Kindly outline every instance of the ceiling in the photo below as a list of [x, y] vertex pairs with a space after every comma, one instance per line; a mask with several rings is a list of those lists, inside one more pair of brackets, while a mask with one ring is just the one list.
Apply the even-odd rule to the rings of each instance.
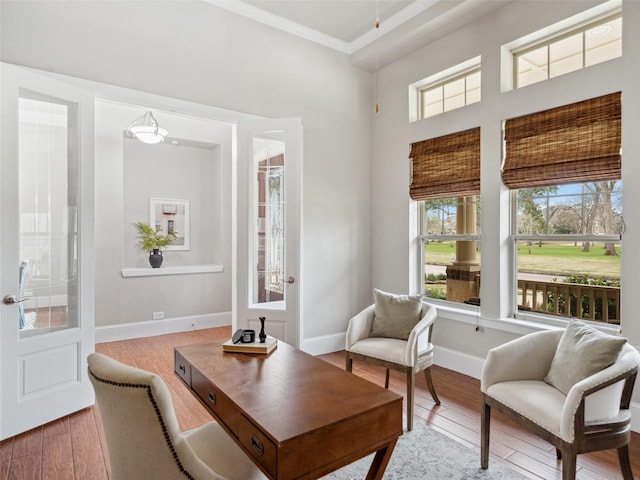
[[[206, 0], [207, 2], [349, 55], [356, 66], [371, 71], [381, 68], [462, 26], [513, 0]], [[375, 28], [376, 18], [380, 19], [380, 29]]]

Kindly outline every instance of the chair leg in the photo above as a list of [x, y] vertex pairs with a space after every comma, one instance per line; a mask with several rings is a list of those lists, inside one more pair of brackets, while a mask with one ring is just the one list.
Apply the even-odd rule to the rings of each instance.
[[562, 464], [562, 480], [575, 480], [576, 476], [577, 462], [577, 454], [570, 445], [568, 448], [561, 448]]
[[434, 385], [432, 379], [430, 367], [424, 370], [424, 374], [426, 382], [426, 384], [431, 395], [435, 403], [438, 405], [440, 404], [440, 401], [436, 393]]
[[487, 405], [483, 397], [481, 413], [481, 469], [488, 469], [489, 451], [490, 427], [491, 407]]
[[388, 389], [389, 385], [390, 371], [387, 367], [385, 377], [385, 388]]
[[410, 369], [407, 373], [407, 400], [406, 398], [407, 406], [407, 430], [410, 431], [412, 430], [413, 420], [414, 400], [415, 382], [415, 373], [413, 369]]
[[623, 446], [617, 449], [619, 461], [623, 478], [625, 480], [634, 480], [633, 474], [631, 469], [631, 465], [629, 457], [629, 452], [628, 445]]
[[346, 367], [345, 367], [347, 372], [352, 372], [353, 359], [350, 357], [349, 352], [346, 352]]

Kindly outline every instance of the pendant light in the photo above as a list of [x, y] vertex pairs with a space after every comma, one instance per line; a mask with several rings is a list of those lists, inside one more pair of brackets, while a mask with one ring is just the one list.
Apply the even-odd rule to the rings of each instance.
[[155, 144], [163, 142], [165, 137], [169, 132], [165, 129], [161, 128], [151, 111], [147, 111], [143, 116], [133, 121], [129, 126], [127, 131], [130, 135], [147, 144]]

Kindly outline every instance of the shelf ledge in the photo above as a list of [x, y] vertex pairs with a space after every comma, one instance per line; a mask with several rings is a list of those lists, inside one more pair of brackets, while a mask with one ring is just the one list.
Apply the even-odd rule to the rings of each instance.
[[210, 264], [204, 265], [193, 265], [170, 267], [150, 268], [152, 267], [138, 268], [125, 268], [121, 269], [122, 278], [154, 276], [177, 275], [212, 273], [219, 273], [224, 271], [224, 267], [220, 265]]

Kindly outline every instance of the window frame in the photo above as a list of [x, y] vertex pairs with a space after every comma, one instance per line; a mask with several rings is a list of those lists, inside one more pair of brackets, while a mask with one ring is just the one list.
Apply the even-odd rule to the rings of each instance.
[[[512, 269], [511, 302], [511, 317], [517, 320], [528, 321], [554, 326], [565, 327], [571, 318], [533, 310], [529, 312], [519, 309], [518, 292], [518, 241], [531, 241], [538, 242], [542, 241], [589, 242], [605, 243], [609, 242], [622, 245], [622, 234], [521, 234], [517, 234], [518, 220], [518, 189], [510, 189], [509, 194], [510, 222], [510, 244], [511, 252], [510, 256]], [[604, 331], [620, 332], [621, 326], [616, 324], [580, 318], [580, 320]]]
[[[418, 101], [418, 118], [422, 120], [428, 118], [477, 103], [481, 102], [481, 65], [479, 64], [474, 66], [458, 72], [458, 73], [444, 78], [436, 82], [425, 84], [417, 89]], [[444, 94], [444, 90], [447, 85], [450, 85], [460, 80], [464, 80], [464, 87], [463, 91], [464, 99], [464, 104], [458, 107], [449, 109], [445, 109], [445, 103], [447, 98]], [[442, 108], [441, 112], [426, 116], [424, 98], [425, 94], [437, 89], [442, 89], [442, 98], [441, 102]], [[469, 90], [467, 86], [467, 81], [470, 76], [476, 74], [480, 74], [480, 84], [479, 88], [480, 96], [480, 100], [468, 104], [468, 98]]]
[[[481, 70], [481, 56], [479, 55], [468, 60], [419, 80], [413, 83], [408, 86], [408, 100], [409, 122], [413, 122], [432, 118], [437, 115], [426, 117], [422, 117], [422, 96], [420, 92], [432, 86], [442, 83], [446, 83], [448, 79], [458, 77], [477, 68]], [[481, 78], [480, 89], [480, 96], [481, 98], [482, 80]], [[473, 103], [481, 103], [481, 101]]]
[[[482, 231], [480, 227], [480, 233], [472, 234], [433, 234], [425, 233], [425, 222], [426, 218], [425, 211], [425, 202], [429, 200], [417, 200], [418, 230], [418, 237], [417, 242], [419, 250], [418, 255], [418, 260], [419, 264], [418, 275], [420, 288], [419, 292], [425, 301], [453, 308], [457, 308], [467, 310], [478, 314], [480, 310], [480, 305], [474, 305], [442, 299], [433, 298], [426, 295], [425, 282], [425, 249], [429, 241], [436, 239], [443, 241], [476, 241], [479, 247], [480, 253], [482, 250], [481, 237]], [[476, 193], [476, 204], [481, 206], [481, 195]], [[481, 213], [477, 218], [481, 226]], [[456, 199], [459, 197], [445, 197]]]
[[[591, 18], [584, 22], [577, 23], [565, 29], [550, 35], [544, 36], [519, 47], [510, 49], [511, 63], [512, 84], [514, 90], [528, 86], [561, 76], [567, 73], [584, 69], [592, 65], [585, 65], [586, 55], [585, 37], [588, 31], [604, 23], [624, 18], [620, 9], [616, 9], [605, 14]], [[552, 45], [580, 33], [582, 38], [581, 61], [582, 66], [575, 70], [551, 77], [550, 49]], [[518, 83], [518, 57], [546, 46], [547, 59], [546, 66], [546, 79], [520, 86]], [[619, 57], [613, 57], [604, 61], [609, 61]]]

